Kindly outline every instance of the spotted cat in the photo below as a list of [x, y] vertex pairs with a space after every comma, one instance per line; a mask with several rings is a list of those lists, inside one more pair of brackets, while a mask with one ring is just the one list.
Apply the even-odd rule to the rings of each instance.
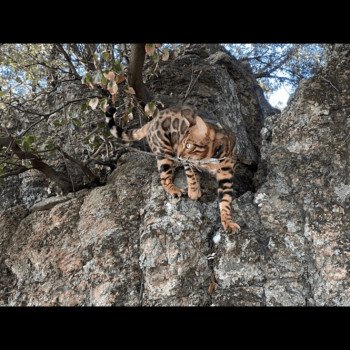
[[204, 121], [192, 107], [183, 106], [169, 108], [159, 112], [152, 120], [139, 129], [125, 131], [119, 126], [115, 124], [114, 116], [116, 112], [115, 107], [108, 107], [106, 113], [106, 121], [112, 134], [116, 137], [126, 141], [142, 140], [145, 136], [152, 152], [156, 155], [158, 168], [162, 185], [166, 192], [174, 196], [179, 197], [183, 195], [184, 191], [173, 184], [173, 166], [175, 160], [180, 160], [184, 165], [188, 186], [188, 195], [190, 199], [196, 200], [202, 196], [197, 169], [204, 170], [215, 176], [218, 182], [219, 205], [222, 224], [225, 230], [235, 232], [241, 227], [231, 219], [231, 205], [233, 192], [232, 185], [233, 172], [237, 157], [235, 153], [235, 136], [216, 125]]

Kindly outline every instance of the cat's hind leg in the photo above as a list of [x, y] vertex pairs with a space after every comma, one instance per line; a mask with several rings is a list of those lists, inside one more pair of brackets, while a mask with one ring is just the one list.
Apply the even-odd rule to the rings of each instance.
[[229, 164], [224, 167], [216, 174], [216, 178], [218, 182], [219, 207], [220, 211], [221, 221], [223, 226], [225, 230], [233, 232], [233, 233], [240, 230], [240, 226], [232, 220], [231, 213], [231, 205], [233, 197], [233, 182], [232, 184], [233, 176], [233, 164]]

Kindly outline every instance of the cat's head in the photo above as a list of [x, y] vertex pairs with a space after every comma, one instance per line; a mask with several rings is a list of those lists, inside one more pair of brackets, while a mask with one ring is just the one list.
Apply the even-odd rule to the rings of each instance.
[[215, 133], [214, 129], [204, 122], [202, 118], [198, 116], [194, 117], [194, 122], [192, 125], [189, 121], [185, 120], [187, 124], [188, 128], [179, 143], [177, 155], [179, 158], [186, 159], [191, 159], [198, 160], [206, 158], [210, 158], [213, 152], [213, 141], [215, 138]]

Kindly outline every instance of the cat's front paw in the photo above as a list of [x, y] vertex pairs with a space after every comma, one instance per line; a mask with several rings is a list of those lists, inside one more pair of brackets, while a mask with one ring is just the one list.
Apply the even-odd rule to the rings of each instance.
[[225, 220], [227, 221], [222, 221], [222, 224], [226, 232], [227, 231], [234, 233], [238, 232], [240, 230], [240, 226], [236, 223], [231, 220]]
[[183, 196], [185, 192], [185, 191], [175, 186], [171, 187], [173, 188], [168, 189], [168, 191], [167, 192], [174, 197], [179, 198]]
[[196, 190], [194, 190], [188, 189], [188, 197], [192, 200], [198, 200], [202, 195], [201, 189], [200, 188]]

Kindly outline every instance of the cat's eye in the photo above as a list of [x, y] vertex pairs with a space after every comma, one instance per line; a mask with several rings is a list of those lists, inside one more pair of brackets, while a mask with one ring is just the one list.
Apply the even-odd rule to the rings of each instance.
[[186, 145], [187, 150], [188, 148], [189, 150], [192, 146], [192, 144], [188, 143]]

